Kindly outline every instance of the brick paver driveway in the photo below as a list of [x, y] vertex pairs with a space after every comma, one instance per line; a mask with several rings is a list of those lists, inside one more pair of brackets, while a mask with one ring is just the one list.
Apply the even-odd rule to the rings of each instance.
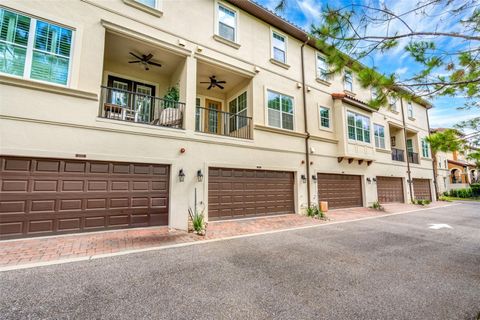
[[[287, 215], [214, 222], [209, 224], [206, 237], [201, 237], [178, 230], [170, 230], [166, 227], [158, 227], [139, 229], [132, 229], [59, 236], [4, 241], [0, 241], [0, 267], [9, 267], [62, 260], [80, 259], [110, 254], [186, 243], [212, 239], [219, 239], [257, 233], [301, 227], [305, 227], [348, 220], [357, 219], [405, 211], [422, 209], [418, 206], [401, 204], [385, 204], [386, 212], [365, 208], [359, 208], [332, 210], [328, 214], [328, 222], [293, 214]], [[436, 202], [427, 207], [445, 206], [449, 204], [442, 202]]]

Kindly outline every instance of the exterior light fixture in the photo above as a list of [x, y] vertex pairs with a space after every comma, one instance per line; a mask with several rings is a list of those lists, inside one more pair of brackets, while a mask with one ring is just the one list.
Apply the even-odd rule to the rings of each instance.
[[185, 176], [185, 174], [182, 168], [181, 170], [180, 168], [179, 173], [178, 175], [179, 179], [180, 182], [184, 182]]
[[305, 175], [303, 174], [302, 173], [301, 178], [302, 182], [305, 183], [306, 183], [307, 179]]
[[197, 172], [197, 180], [198, 182], [202, 182], [203, 180], [203, 174], [200, 168]]
[[312, 175], [312, 180], [315, 182], [313, 183], [317, 183], [317, 176], [316, 175]]
[[368, 177], [366, 179], [369, 184], [372, 182], [372, 179]]
[[377, 180], [376, 177], [374, 177], [372, 178], [373, 182], [375, 182], [376, 184]]

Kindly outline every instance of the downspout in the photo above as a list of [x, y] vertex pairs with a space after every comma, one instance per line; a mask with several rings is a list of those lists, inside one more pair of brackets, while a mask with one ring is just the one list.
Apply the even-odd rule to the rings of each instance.
[[[433, 154], [430, 149], [430, 152], [432, 156], [432, 162], [433, 180], [434, 184], [435, 192], [436, 199], [438, 199], [438, 193], [439, 195], [438, 187], [437, 176], [436, 172], [438, 169], [437, 162], [437, 158], [435, 153], [435, 157]], [[426, 115], [428, 131], [428, 134], [429, 136], [431, 131], [429, 121], [428, 108], [426, 108]]]
[[309, 144], [310, 134], [308, 130], [307, 112], [306, 93], [305, 73], [304, 64], [304, 47], [310, 39], [307, 34], [307, 40], [302, 44], [301, 49], [301, 59], [302, 83], [303, 97], [304, 119], [304, 124], [306, 136], [305, 141], [305, 153], [306, 161], [307, 195], [307, 204], [309, 208], [311, 205], [311, 188], [310, 181], [311, 183], [310, 170], [310, 163], [309, 148]]
[[410, 194], [410, 199], [413, 204], [413, 195], [412, 184], [413, 182], [411, 178], [410, 163], [408, 155], [407, 144], [407, 133], [405, 116], [403, 102], [403, 100], [400, 96], [400, 101], [402, 113], [402, 118], [404, 135], [405, 151], [407, 166], [408, 182]]

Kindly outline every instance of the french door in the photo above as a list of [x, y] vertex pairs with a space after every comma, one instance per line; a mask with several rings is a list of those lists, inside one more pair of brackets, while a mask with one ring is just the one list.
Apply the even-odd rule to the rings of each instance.
[[109, 101], [110, 103], [121, 107], [121, 119], [129, 121], [147, 123], [151, 121], [152, 113], [155, 101], [154, 97], [155, 93], [155, 87], [151, 85], [146, 84], [135, 81], [109, 75], [108, 78], [108, 87], [112, 88], [109, 97]]

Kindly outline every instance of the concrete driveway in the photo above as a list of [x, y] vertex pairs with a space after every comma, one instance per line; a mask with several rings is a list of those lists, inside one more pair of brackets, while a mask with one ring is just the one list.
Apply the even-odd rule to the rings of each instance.
[[72, 318], [76, 319], [343, 319], [475, 319], [480, 311], [480, 204], [472, 203], [368, 220], [339, 224], [325, 225], [313, 228], [195, 245], [96, 260], [5, 272], [0, 273], [0, 319]]

